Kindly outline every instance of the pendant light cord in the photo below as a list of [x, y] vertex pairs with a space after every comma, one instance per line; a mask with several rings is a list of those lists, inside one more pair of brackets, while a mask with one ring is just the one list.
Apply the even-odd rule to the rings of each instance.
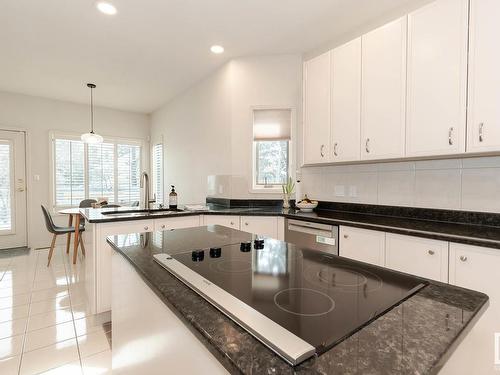
[[90, 108], [91, 110], [91, 133], [94, 134], [94, 119], [93, 102], [93, 87], [90, 87], [90, 94], [91, 104]]

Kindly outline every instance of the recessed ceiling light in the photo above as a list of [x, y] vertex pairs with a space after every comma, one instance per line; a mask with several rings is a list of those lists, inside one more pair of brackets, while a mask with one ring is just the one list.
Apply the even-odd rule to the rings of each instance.
[[218, 45], [213, 45], [210, 49], [212, 53], [216, 54], [220, 54], [224, 52], [224, 48], [222, 46]]
[[96, 5], [97, 9], [101, 12], [108, 15], [113, 15], [117, 13], [117, 11], [116, 7], [112, 4], [108, 2], [97, 2]]

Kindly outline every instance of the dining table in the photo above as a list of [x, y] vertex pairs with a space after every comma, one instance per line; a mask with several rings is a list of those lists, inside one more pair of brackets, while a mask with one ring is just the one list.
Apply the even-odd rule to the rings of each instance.
[[[72, 227], [74, 222], [74, 229], [75, 227], [74, 236], [74, 247], [73, 260], [73, 264], [76, 264], [78, 247], [80, 234], [80, 221], [81, 217], [80, 212], [80, 208], [69, 208], [58, 211], [58, 213], [64, 215], [68, 215], [68, 227]], [[66, 253], [69, 254], [70, 243], [71, 241], [71, 233], [68, 233], [67, 236]], [[82, 252], [85, 251], [82, 243]]]

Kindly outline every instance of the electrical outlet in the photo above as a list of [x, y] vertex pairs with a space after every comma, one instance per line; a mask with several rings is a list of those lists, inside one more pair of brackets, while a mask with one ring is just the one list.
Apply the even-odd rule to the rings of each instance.
[[345, 186], [343, 185], [335, 185], [334, 189], [335, 195], [335, 196], [340, 197], [344, 197], [345, 195]]

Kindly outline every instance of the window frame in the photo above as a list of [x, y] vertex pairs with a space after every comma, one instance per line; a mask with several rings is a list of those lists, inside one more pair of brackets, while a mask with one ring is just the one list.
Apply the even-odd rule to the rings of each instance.
[[[81, 141], [80, 135], [73, 133], [54, 131], [49, 131], [49, 147], [50, 153], [49, 167], [50, 189], [50, 206], [53, 213], [66, 208], [72, 208], [77, 207], [70, 205], [56, 205], [56, 186], [55, 163], [55, 140], [58, 139]], [[145, 163], [144, 150], [146, 149], [144, 140], [135, 138], [128, 138], [104, 136], [103, 143], [112, 143], [115, 145], [114, 150], [114, 192], [113, 192], [116, 199], [118, 195], [117, 170], [117, 144], [131, 145], [140, 147], [139, 154], [139, 170], [141, 171], [148, 165]], [[89, 193], [89, 174], [88, 145], [84, 143], [84, 179], [85, 199], [88, 199]]]
[[153, 194], [156, 194], [156, 189], [158, 181], [157, 182], [156, 170], [155, 147], [161, 146], [161, 181], [159, 181], [163, 195], [160, 200], [157, 194], [155, 197], [156, 203], [161, 204], [165, 204], [165, 167], [164, 169], [165, 161], [165, 146], [163, 142], [163, 136], [162, 139], [157, 142], [152, 142], [151, 149], [151, 172], [152, 186], [151, 186]]
[[271, 105], [250, 106], [250, 126], [251, 130], [250, 134], [251, 148], [251, 161], [250, 174], [251, 178], [249, 190], [250, 193], [255, 193], [282, 194], [282, 184], [275, 184], [267, 185], [257, 184], [257, 143], [260, 141], [255, 141], [253, 137], [254, 115], [254, 111], [259, 110], [288, 110], [291, 112], [290, 135], [290, 140], [288, 140], [288, 153], [287, 160], [288, 170], [287, 172], [288, 178], [294, 178], [295, 152], [294, 144], [296, 127], [296, 110], [294, 106], [280, 105], [277, 106]]

